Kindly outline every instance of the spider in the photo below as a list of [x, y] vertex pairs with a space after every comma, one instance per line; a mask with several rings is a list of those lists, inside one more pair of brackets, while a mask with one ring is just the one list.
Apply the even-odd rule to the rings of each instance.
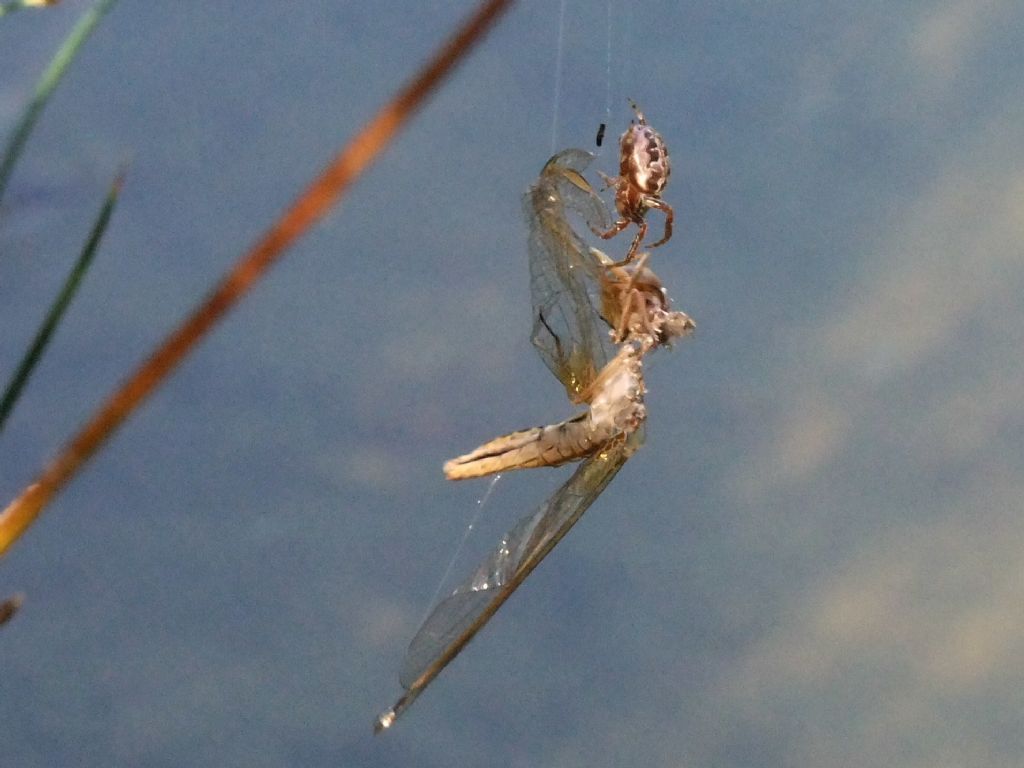
[[665, 228], [663, 238], [649, 247], [658, 247], [671, 239], [674, 216], [673, 209], [661, 199], [660, 195], [667, 183], [671, 170], [668, 150], [660, 134], [648, 125], [643, 114], [631, 99], [630, 103], [638, 118], [622, 135], [620, 141], [620, 175], [614, 178], [601, 174], [608, 187], [615, 189], [615, 206], [621, 218], [607, 232], [596, 232], [602, 239], [610, 239], [633, 223], [639, 227], [625, 258], [618, 265], [626, 264], [633, 260], [647, 231], [646, 213], [649, 208], [657, 208], [665, 214]]

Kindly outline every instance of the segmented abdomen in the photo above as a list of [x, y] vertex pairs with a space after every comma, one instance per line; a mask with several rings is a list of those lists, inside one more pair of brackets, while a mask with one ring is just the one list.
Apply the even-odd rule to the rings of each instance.
[[613, 425], [595, 426], [588, 411], [572, 419], [556, 424], [519, 431], [496, 438], [469, 453], [446, 462], [443, 469], [447, 478], [453, 480], [473, 478], [510, 470], [559, 465], [589, 456], [608, 442], [619, 431]]

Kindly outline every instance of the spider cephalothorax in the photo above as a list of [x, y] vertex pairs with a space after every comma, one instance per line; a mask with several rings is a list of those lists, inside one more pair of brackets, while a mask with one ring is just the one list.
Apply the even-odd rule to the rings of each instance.
[[664, 237], [649, 247], [659, 247], [671, 238], [674, 215], [672, 208], [659, 197], [667, 183], [671, 169], [668, 150], [660, 134], [647, 124], [644, 115], [635, 104], [630, 102], [638, 118], [622, 135], [620, 142], [620, 175], [614, 178], [604, 177], [609, 186], [615, 189], [615, 202], [620, 218], [609, 231], [597, 233], [604, 239], [609, 239], [625, 229], [631, 223], [638, 225], [638, 231], [622, 263], [627, 263], [634, 258], [647, 231], [646, 213], [649, 208], [657, 208], [666, 215]]

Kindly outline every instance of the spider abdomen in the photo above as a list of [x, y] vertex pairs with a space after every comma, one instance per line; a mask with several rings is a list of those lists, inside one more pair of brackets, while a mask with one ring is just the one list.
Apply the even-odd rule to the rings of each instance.
[[652, 128], [643, 122], [628, 127], [621, 138], [620, 175], [627, 180], [630, 186], [648, 195], [660, 196], [667, 183], [671, 170], [668, 150], [662, 137]]

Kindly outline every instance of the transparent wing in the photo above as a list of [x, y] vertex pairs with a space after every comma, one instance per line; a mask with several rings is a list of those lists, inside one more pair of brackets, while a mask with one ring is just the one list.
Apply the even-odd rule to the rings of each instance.
[[574, 524], [603, 490], [625, 462], [627, 456], [624, 444], [617, 447], [587, 459], [566, 482], [541, 506], [523, 518], [503, 536], [499, 544], [466, 580], [436, 607], [412, 640], [400, 674], [400, 682], [407, 688], [413, 685], [445, 650], [461, 640], [463, 645], [470, 637], [462, 638], [489, 606], [513, 591]]
[[531, 339], [548, 368], [564, 385], [571, 400], [575, 402], [608, 360], [611, 353], [607, 332], [600, 322], [600, 277], [598, 263], [573, 225], [578, 222], [592, 231], [606, 229], [610, 221], [609, 210], [581, 174], [594, 157], [583, 150], [569, 149], [556, 154], [548, 162], [524, 199], [524, 211], [529, 227], [529, 260], [534, 321]]
[[[576, 402], [611, 357], [611, 344], [600, 316], [601, 267], [575, 227], [604, 231], [611, 220], [607, 208], [581, 174], [593, 157], [583, 150], [565, 150], [550, 159], [525, 197], [524, 208], [529, 228], [529, 258], [534, 322], [532, 341], [545, 363], [565, 387], [570, 399]], [[518, 522], [474, 572], [432, 611], [411, 642], [399, 677], [405, 692], [393, 708], [378, 716], [375, 731], [387, 729], [475, 635], [578, 520], [643, 441], [642, 428], [585, 460], [574, 473], [542, 506]]]
[[412, 640], [400, 674], [400, 681], [406, 692], [393, 708], [377, 718], [376, 731], [389, 727], [395, 720], [479, 631], [540, 562], [566, 534], [603, 490], [642, 441], [642, 430], [603, 451], [586, 459], [569, 479], [539, 508], [519, 521], [503, 538], [501, 542], [470, 576], [433, 610]]

